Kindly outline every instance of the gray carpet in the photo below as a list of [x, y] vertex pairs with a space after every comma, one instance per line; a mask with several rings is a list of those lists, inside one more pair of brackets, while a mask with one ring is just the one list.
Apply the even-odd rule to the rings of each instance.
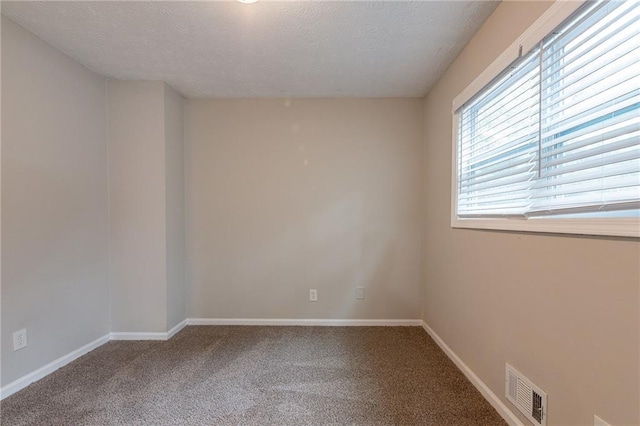
[[275, 327], [189, 326], [168, 341], [110, 342], [1, 402], [0, 409], [2, 425], [346, 425], [501, 425], [506, 424], [420, 327]]

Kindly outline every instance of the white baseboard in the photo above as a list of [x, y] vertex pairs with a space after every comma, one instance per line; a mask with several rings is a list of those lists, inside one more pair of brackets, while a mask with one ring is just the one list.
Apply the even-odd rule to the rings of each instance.
[[41, 379], [89, 352], [106, 343], [110, 340], [110, 335], [107, 334], [79, 348], [22, 377], [8, 384], [0, 389], [0, 399], [3, 399], [26, 387], [32, 383]]
[[159, 340], [164, 341], [168, 340], [181, 330], [188, 324], [186, 319], [181, 322], [175, 326], [171, 328], [168, 332], [114, 332], [110, 333], [110, 340], [122, 341], [123, 340]]
[[156, 340], [167, 341], [167, 332], [111, 332], [110, 335], [110, 340], [118, 341], [129, 340]]
[[260, 326], [422, 326], [422, 320], [408, 319], [256, 319], [228, 318], [190, 318], [186, 320], [188, 325], [219, 325]]
[[494, 408], [507, 423], [512, 426], [525, 426], [520, 420], [499, 398], [457, 355], [423, 320], [421, 326], [428, 334], [471, 382], [482, 395]]
[[185, 319], [176, 325], [167, 332], [167, 340], [170, 339], [187, 325], [187, 320]]

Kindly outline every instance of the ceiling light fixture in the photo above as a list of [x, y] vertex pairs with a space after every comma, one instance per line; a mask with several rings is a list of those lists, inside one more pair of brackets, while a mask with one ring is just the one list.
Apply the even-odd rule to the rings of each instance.
[[240, 2], [244, 4], [251, 4], [256, 2], [259, 0], [237, 0]]

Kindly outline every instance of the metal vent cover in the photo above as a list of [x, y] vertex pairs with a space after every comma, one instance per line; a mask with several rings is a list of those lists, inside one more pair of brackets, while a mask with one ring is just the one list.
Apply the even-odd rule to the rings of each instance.
[[505, 384], [505, 395], [508, 400], [518, 408], [532, 424], [537, 425], [546, 426], [547, 410], [547, 394], [534, 384], [517, 370], [507, 363], [506, 365]]

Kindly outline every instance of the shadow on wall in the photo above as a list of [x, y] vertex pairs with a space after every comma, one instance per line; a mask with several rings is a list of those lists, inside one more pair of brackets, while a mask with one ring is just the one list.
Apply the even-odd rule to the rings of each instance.
[[[212, 100], [190, 101], [186, 108], [187, 174], [187, 220], [189, 271], [190, 315], [194, 317], [230, 318], [416, 319], [420, 314], [421, 220], [420, 216], [421, 158], [421, 104], [419, 100], [395, 99], [373, 100]], [[366, 287], [364, 300], [357, 300], [355, 295], [357, 286]], [[309, 289], [318, 289], [318, 302], [309, 303]]]
[[[287, 308], [295, 300], [307, 302], [309, 288], [318, 289], [320, 299], [329, 297], [332, 304], [331, 313], [334, 318], [362, 318], [365, 313], [357, 304], [364, 302], [355, 299], [355, 287], [366, 287], [366, 300], [377, 298], [376, 294], [385, 295], [379, 302], [395, 306], [397, 310], [410, 309], [401, 296], [395, 297], [391, 273], [394, 267], [394, 238], [388, 231], [365, 229], [363, 225], [364, 205], [361, 196], [347, 196], [313, 216], [286, 220], [286, 227], [274, 229], [269, 233], [251, 226], [249, 219], [247, 226], [223, 225], [225, 238], [247, 243], [228, 252], [224, 264], [217, 265], [217, 271], [228, 278], [227, 284], [236, 288], [251, 287], [255, 298], [263, 300], [271, 299], [275, 307]], [[287, 288], [282, 290], [280, 301], [273, 295], [273, 286], [267, 286], [262, 283], [283, 283]], [[242, 312], [244, 308], [251, 309], [254, 300], [239, 297], [237, 311]], [[309, 304], [297, 303], [297, 313], [301, 318], [309, 314]], [[291, 212], [292, 216], [301, 216], [299, 212]], [[296, 276], [296, 282], [291, 282], [291, 276]], [[224, 292], [218, 296], [224, 298]]]

